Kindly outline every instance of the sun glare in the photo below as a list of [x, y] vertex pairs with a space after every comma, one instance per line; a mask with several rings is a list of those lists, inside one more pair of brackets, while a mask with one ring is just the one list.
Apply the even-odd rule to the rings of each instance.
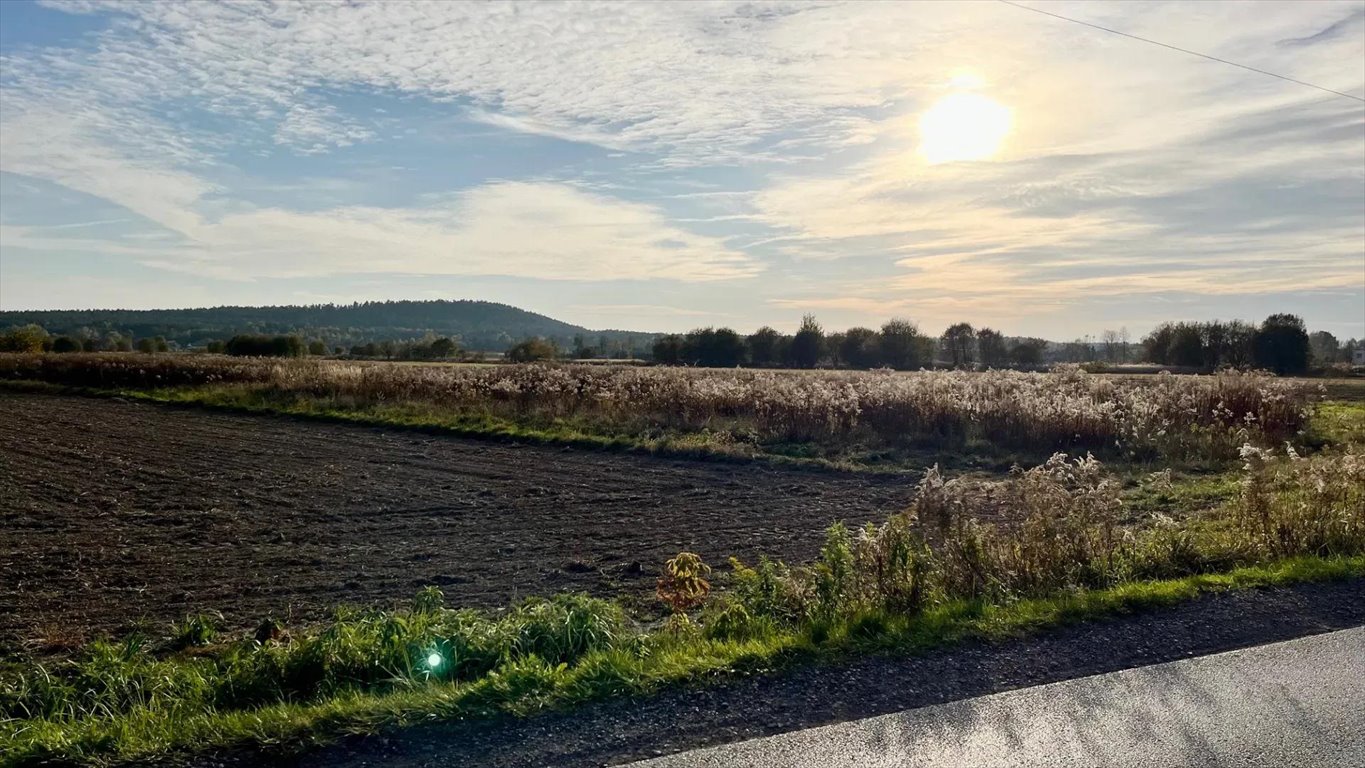
[[1012, 110], [996, 101], [978, 94], [960, 92], [943, 97], [920, 117], [920, 155], [930, 164], [987, 159], [997, 153], [1012, 124]]

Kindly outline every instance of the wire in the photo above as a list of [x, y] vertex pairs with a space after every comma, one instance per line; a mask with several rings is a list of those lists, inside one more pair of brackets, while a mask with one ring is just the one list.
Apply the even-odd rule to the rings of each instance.
[[1191, 50], [1168, 44], [1050, 12], [1009, 0], [997, 0], [1004, 4], [1106, 32], [1214, 61], [1300, 85], [1312, 88], [1365, 103], [1365, 98], [1346, 93], [1235, 62]]

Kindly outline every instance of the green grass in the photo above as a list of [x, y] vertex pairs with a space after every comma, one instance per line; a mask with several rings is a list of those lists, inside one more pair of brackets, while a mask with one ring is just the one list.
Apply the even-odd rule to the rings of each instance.
[[1123, 495], [1128, 516], [1135, 517], [1159, 513], [1171, 515], [1187, 515], [1217, 507], [1235, 498], [1241, 486], [1241, 477], [1237, 471], [1207, 473], [1174, 473], [1169, 484], [1143, 479], [1132, 480]]
[[1317, 406], [1310, 422], [1309, 443], [1317, 445], [1334, 445], [1365, 444], [1365, 400], [1352, 401], [1340, 400], [1322, 402]]
[[[73, 720], [11, 720], [0, 724], [1, 765], [18, 766], [49, 760], [101, 765], [129, 764], [154, 758], [185, 758], [222, 749], [251, 748], [284, 753], [301, 751], [352, 733], [375, 733], [422, 722], [502, 715], [526, 716], [606, 697], [647, 694], [668, 686], [713, 683], [730, 677], [870, 652], [918, 653], [970, 640], [1001, 641], [1066, 624], [1173, 605], [1213, 592], [1365, 576], [1365, 556], [1331, 558], [1303, 557], [1223, 573], [1138, 583], [1003, 604], [953, 601], [912, 616], [859, 615], [827, 626], [790, 631], [772, 631], [740, 640], [709, 639], [696, 632], [654, 634], [645, 652], [628, 642], [586, 651], [569, 662], [545, 661], [534, 655], [511, 660], [472, 680], [414, 682], [380, 691], [342, 689], [315, 701], [285, 702], [238, 710], [173, 706], [136, 707], [105, 717], [85, 717]], [[202, 657], [179, 655], [161, 663], [204, 668]]]

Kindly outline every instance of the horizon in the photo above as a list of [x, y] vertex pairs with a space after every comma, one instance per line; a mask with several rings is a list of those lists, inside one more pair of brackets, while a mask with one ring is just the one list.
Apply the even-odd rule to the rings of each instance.
[[[801, 316], [789, 324], [768, 322], [748, 328], [717, 324], [692, 326], [684, 329], [662, 331], [628, 327], [597, 327], [583, 324], [544, 311], [502, 302], [471, 298], [433, 299], [390, 299], [368, 300], [376, 303], [393, 302], [433, 303], [438, 302], [468, 302], [494, 304], [526, 312], [577, 327], [589, 332], [650, 334], [659, 336], [680, 335], [708, 328], [733, 330], [746, 337], [765, 327], [790, 335], [800, 328]], [[1100, 329], [1069, 337], [1050, 337], [1014, 332], [1008, 328], [991, 328], [1007, 338], [1039, 338], [1054, 344], [1065, 344], [1092, 339], [1099, 343], [1102, 333], [1124, 331], [1128, 333], [1128, 343], [1140, 345], [1143, 339], [1164, 323], [1242, 322], [1258, 327], [1265, 318], [1170, 318], [1150, 327], [1136, 329], [1125, 326]], [[349, 307], [353, 302], [323, 302], [309, 304], [240, 305], [236, 304], [138, 308], [116, 307], [92, 307], [16, 310], [0, 308], [0, 313], [61, 312], [168, 312], [225, 309], [276, 309], [320, 306]], [[860, 325], [834, 326], [824, 323], [816, 313], [804, 313], [814, 315], [827, 333], [840, 332], [856, 327], [866, 327], [875, 330], [888, 320], [909, 319], [921, 333], [933, 337], [942, 335], [932, 327], [926, 327], [911, 318], [891, 316]], [[960, 317], [957, 322], [967, 322], [978, 330], [991, 327]], [[1354, 341], [1365, 337], [1338, 336], [1339, 342]], [[1323, 330], [1308, 324], [1306, 329], [1310, 333]]]
[[[170, 309], [448, 299], [502, 303], [587, 328], [674, 334], [705, 326], [792, 331], [807, 312], [833, 330], [905, 317], [931, 333], [958, 321], [1059, 341], [1126, 327], [1136, 340], [1163, 321], [1248, 320], [1286, 311], [1341, 338], [1365, 338], [1365, 8], [1357, 3], [855, 4], [422, 5], [210, 5], [28, 0], [0, 4], [0, 309], [22, 311], [107, 307]], [[1159, 42], [1156, 46], [1082, 26], [1092, 23]], [[1237, 66], [1157, 47], [1182, 46]]]

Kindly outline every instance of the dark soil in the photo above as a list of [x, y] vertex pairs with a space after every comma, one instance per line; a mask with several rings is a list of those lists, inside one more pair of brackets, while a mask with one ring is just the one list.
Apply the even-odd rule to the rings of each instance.
[[1365, 622], [1365, 580], [1213, 594], [1174, 608], [1065, 627], [1034, 636], [994, 644], [976, 643], [916, 657], [875, 656], [831, 666], [799, 668], [703, 688], [671, 690], [649, 698], [618, 700], [523, 720], [508, 718], [424, 726], [386, 735], [353, 738], [300, 759], [268, 759], [260, 754], [219, 756], [197, 763], [201, 766], [275, 765], [296, 768], [426, 768], [465, 766], [495, 768], [600, 766], [988, 694], [1357, 626]]
[[266, 615], [304, 622], [335, 603], [386, 604], [409, 598], [421, 585], [438, 584], [450, 604], [500, 606], [520, 596], [577, 590], [647, 599], [663, 561], [681, 550], [695, 550], [716, 565], [732, 554], [751, 560], [761, 553], [796, 561], [812, 557], [831, 521], [881, 519], [903, 506], [913, 489], [906, 479], [499, 443], [278, 417], [241, 415], [113, 400], [0, 392], [0, 644], [22, 640], [52, 651], [142, 624], [159, 633], [191, 611], [219, 610], [233, 626], [246, 626]]

